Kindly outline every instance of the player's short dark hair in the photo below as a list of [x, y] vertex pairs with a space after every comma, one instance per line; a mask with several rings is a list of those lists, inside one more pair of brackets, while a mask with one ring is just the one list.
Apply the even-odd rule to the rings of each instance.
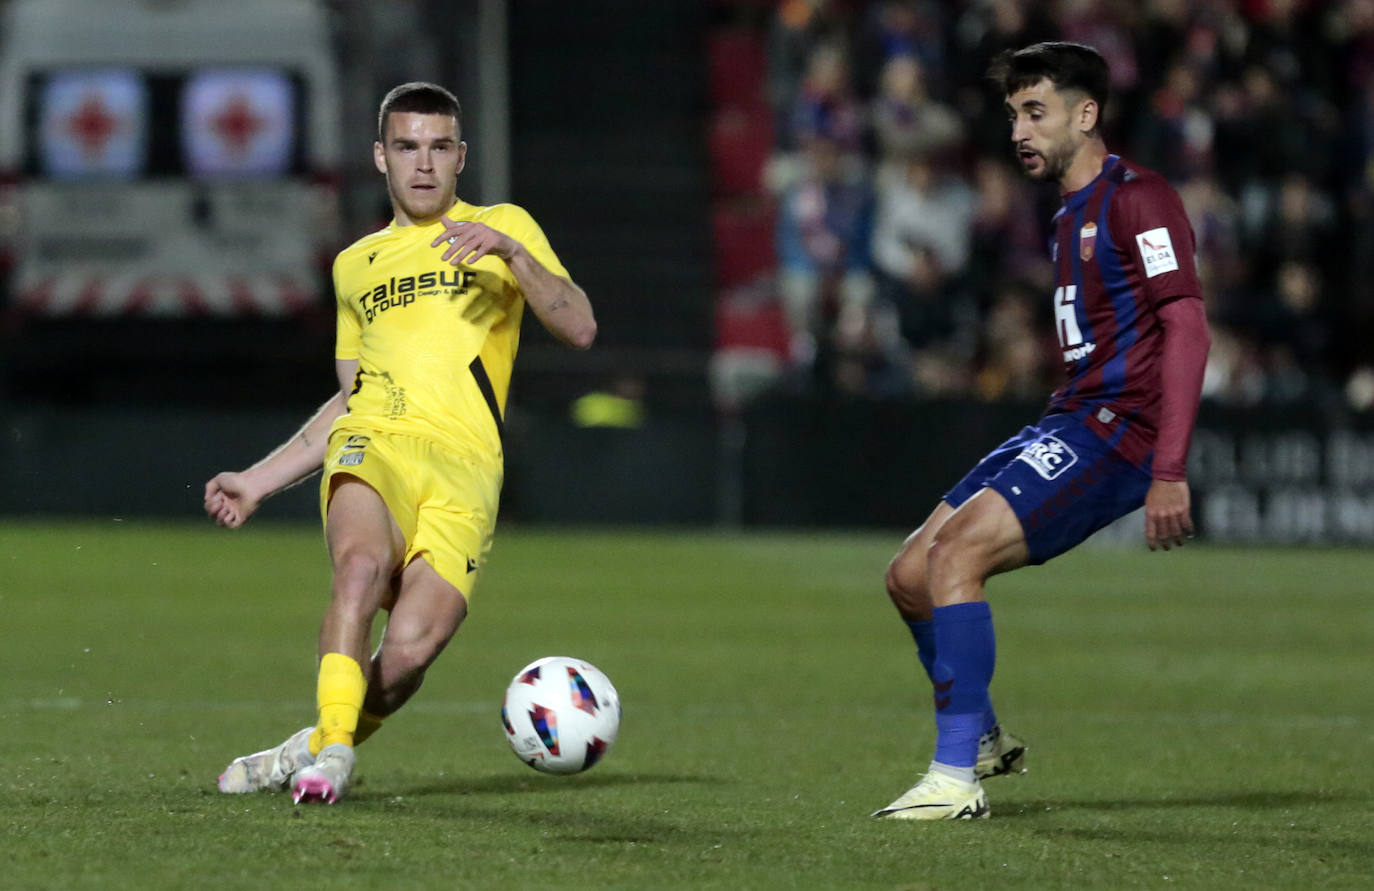
[[393, 112], [448, 115], [454, 117], [457, 124], [461, 127], [462, 119], [461, 105], [455, 95], [443, 87], [433, 83], [416, 81], [401, 84], [390, 90], [382, 100], [378, 115], [378, 141], [384, 143], [386, 139], [386, 127], [388, 115]]
[[1049, 78], [1057, 91], [1080, 91], [1097, 102], [1099, 121], [1103, 119], [1110, 89], [1110, 76], [1107, 62], [1095, 48], [1072, 42], [1042, 42], [1016, 50], [1005, 50], [993, 60], [988, 72], [989, 79], [999, 86], [1005, 97]]

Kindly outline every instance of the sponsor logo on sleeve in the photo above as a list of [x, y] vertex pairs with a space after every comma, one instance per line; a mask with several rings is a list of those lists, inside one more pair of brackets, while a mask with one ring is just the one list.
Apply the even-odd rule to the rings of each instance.
[[1144, 270], [1147, 278], [1179, 269], [1173, 246], [1167, 228], [1161, 227], [1135, 235], [1136, 240], [1144, 265]]

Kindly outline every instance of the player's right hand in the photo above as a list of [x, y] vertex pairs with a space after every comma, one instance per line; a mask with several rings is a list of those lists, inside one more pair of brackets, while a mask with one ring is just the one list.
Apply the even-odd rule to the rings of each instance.
[[1190, 491], [1186, 481], [1174, 481], [1155, 479], [1148, 490], [1145, 499], [1145, 533], [1148, 547], [1152, 551], [1159, 549], [1168, 550], [1172, 547], [1180, 547], [1193, 537], [1194, 529], [1190, 511]]
[[251, 493], [243, 474], [235, 472], [221, 472], [206, 483], [204, 502], [206, 512], [220, 527], [237, 528], [245, 523], [257, 509], [261, 499]]

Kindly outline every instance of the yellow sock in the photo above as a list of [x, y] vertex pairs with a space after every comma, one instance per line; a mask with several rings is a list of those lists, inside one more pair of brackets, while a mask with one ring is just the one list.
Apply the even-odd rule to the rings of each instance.
[[[359, 713], [357, 727], [354, 734], [353, 743], [355, 747], [359, 745], [367, 739], [382, 726], [384, 719], [362, 709]], [[309, 749], [312, 755], [317, 755], [324, 745], [323, 738], [323, 731], [320, 726], [316, 726], [308, 741]]]
[[308, 743], [313, 755], [326, 746], [339, 743], [353, 745], [367, 685], [360, 666], [355, 660], [341, 653], [326, 653], [321, 660], [317, 689], [318, 723]]
[[360, 745], [382, 726], [384, 718], [374, 715], [363, 708], [360, 712], [354, 737], [354, 746]]

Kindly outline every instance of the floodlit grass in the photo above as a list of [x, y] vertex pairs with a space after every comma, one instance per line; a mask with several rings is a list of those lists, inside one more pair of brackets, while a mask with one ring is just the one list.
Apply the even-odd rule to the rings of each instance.
[[[0, 524], [0, 727], [0, 887], [11, 888], [851, 888], [1367, 887], [1374, 878], [1374, 775], [1366, 752], [1373, 741], [1374, 555], [1356, 550], [1087, 550], [994, 581], [989, 589], [1000, 638], [994, 694], [1003, 721], [1031, 743], [1028, 775], [988, 781], [991, 821], [929, 825], [876, 822], [866, 816], [914, 782], [933, 750], [929, 698], [908, 634], [883, 595], [881, 573], [902, 535], [539, 531], [504, 528], [470, 619], [412, 704], [361, 749], [356, 788], [338, 807], [296, 807], [285, 794], [220, 796], [214, 778], [233, 756], [275, 743], [313, 717], [314, 639], [328, 576], [318, 528], [262, 524], [239, 531], [134, 522]], [[498, 713], [508, 677], [537, 656], [561, 654], [590, 659], [614, 679], [625, 703], [620, 742], [585, 776], [550, 778], [526, 768], [506, 749]]]

